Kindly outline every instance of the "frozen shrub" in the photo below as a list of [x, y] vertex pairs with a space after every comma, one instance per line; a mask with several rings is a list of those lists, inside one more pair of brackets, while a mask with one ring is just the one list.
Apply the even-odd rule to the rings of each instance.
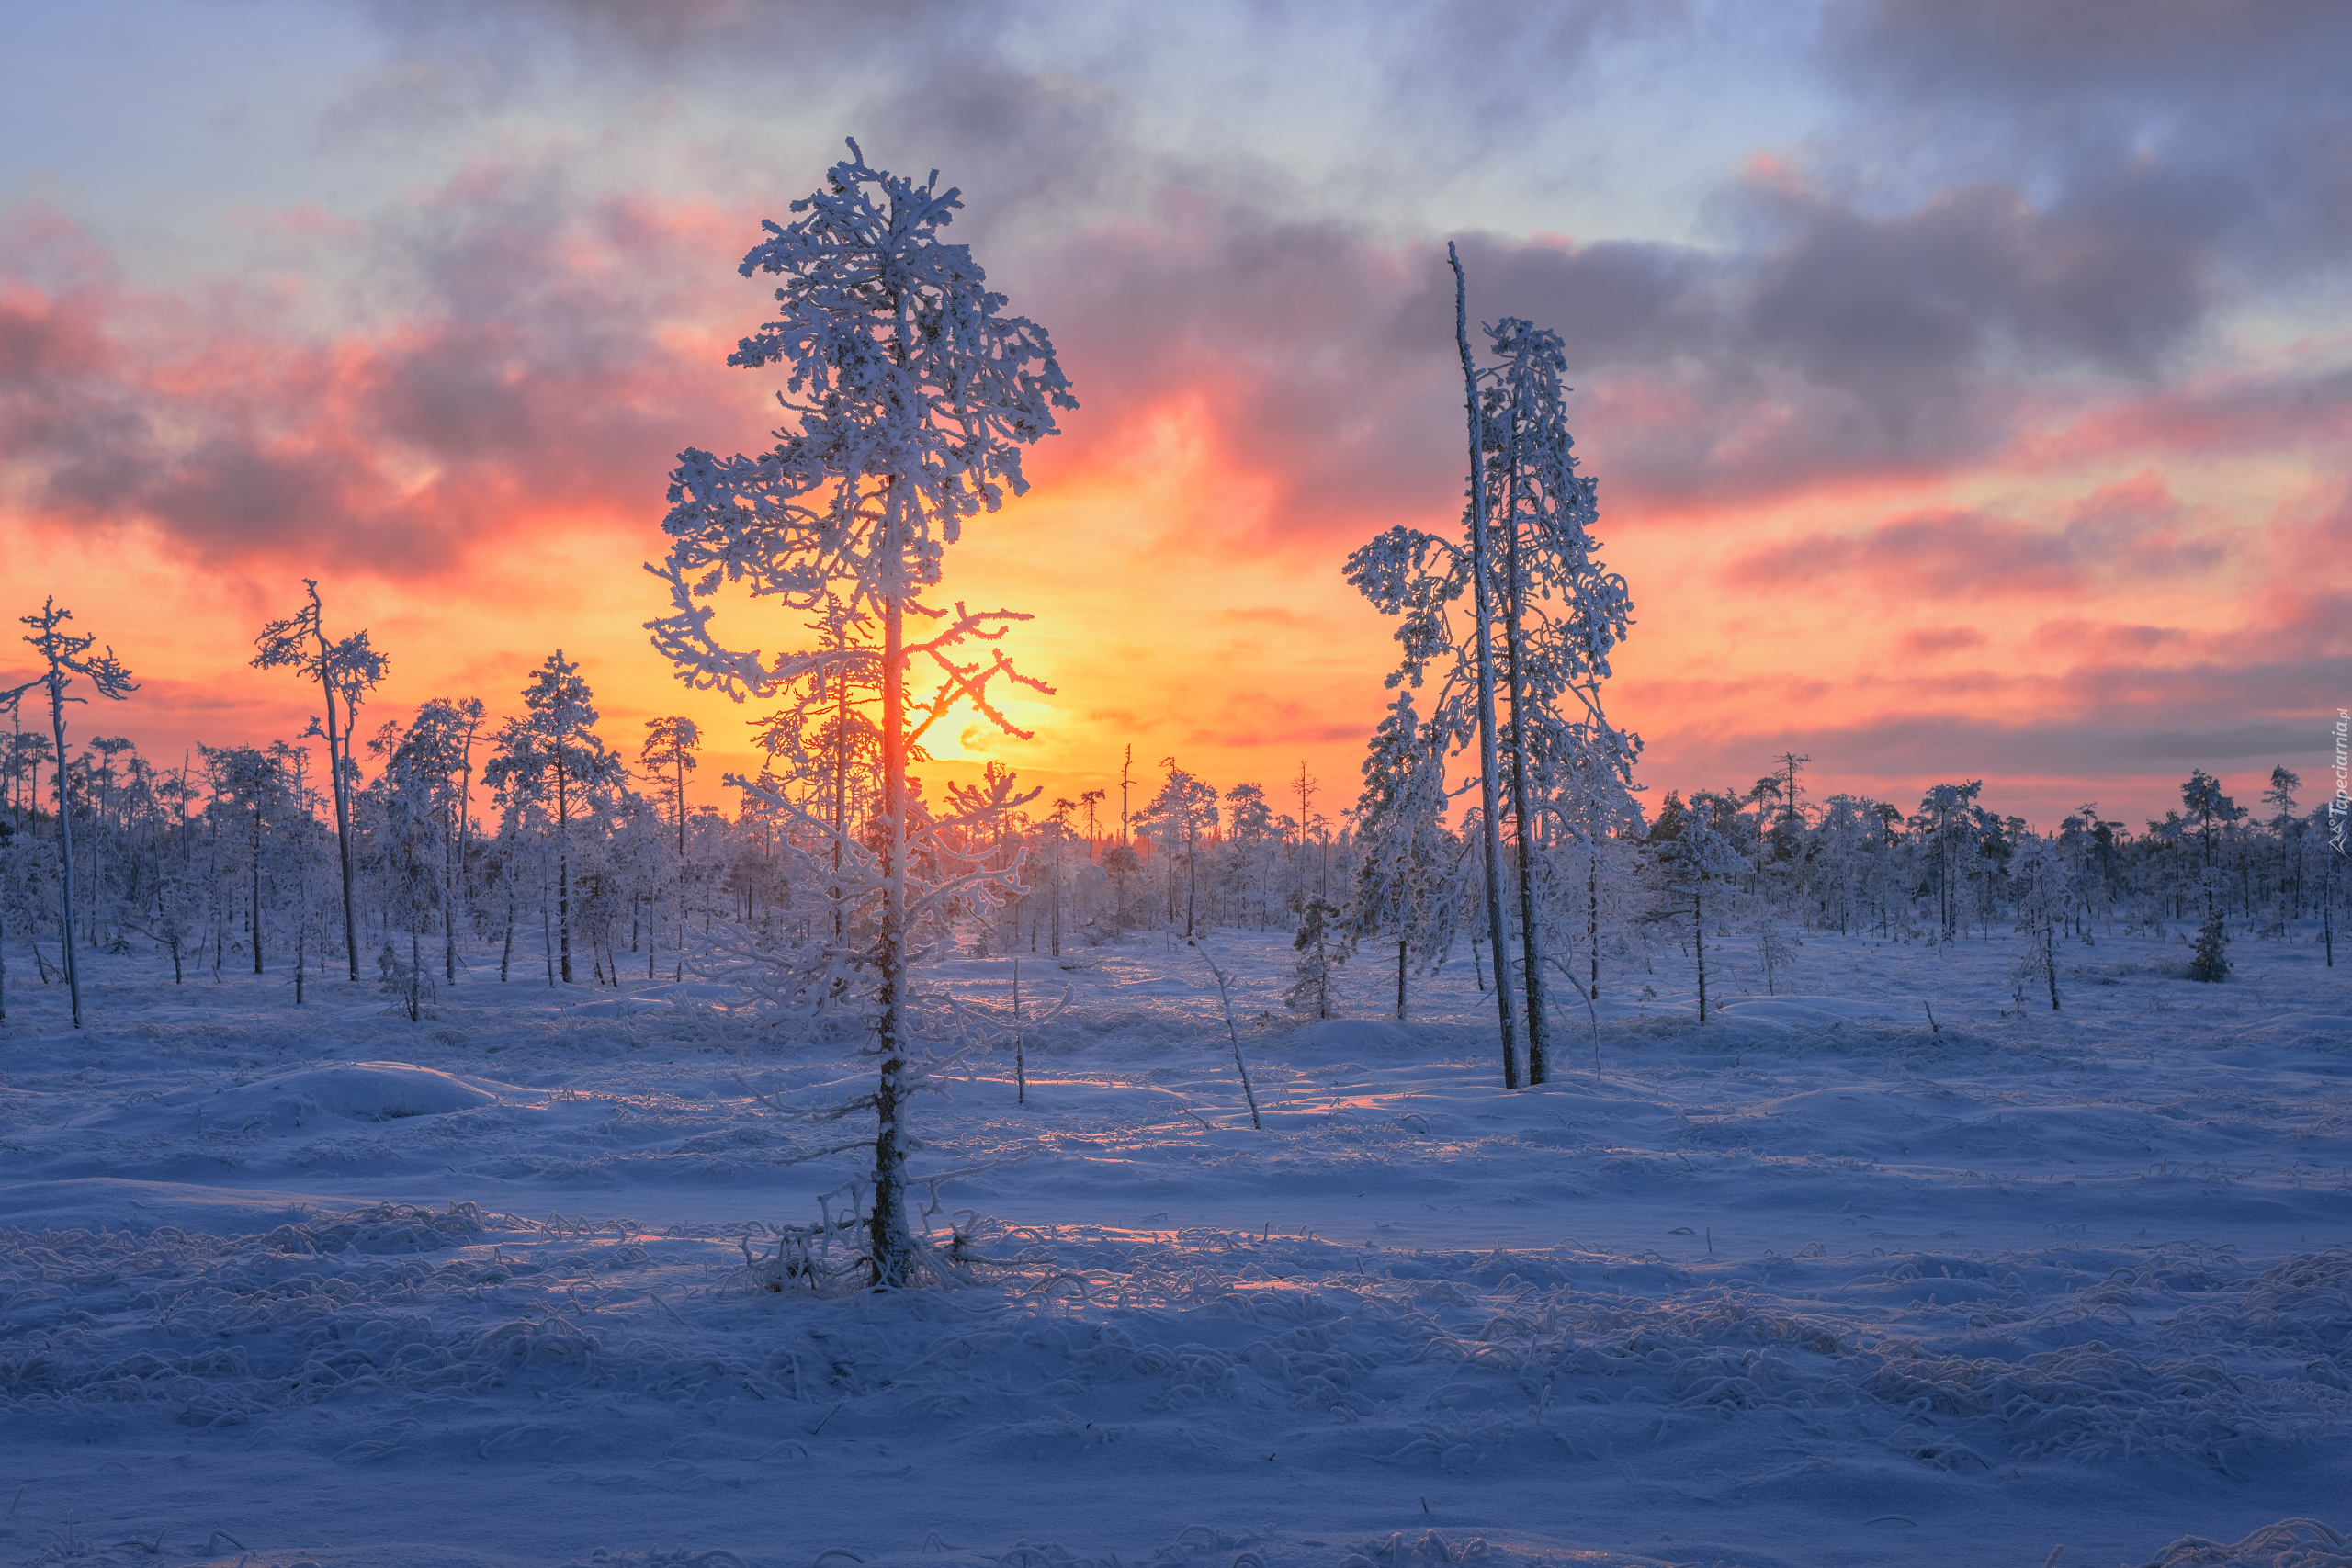
[[2189, 970], [2190, 978], [2205, 982], [2219, 982], [2228, 975], [2232, 966], [2225, 951], [2229, 942], [2222, 914], [2217, 908], [2209, 913], [2199, 932]]
[[1294, 947], [1300, 955], [1294, 967], [1294, 983], [1285, 996], [1286, 1003], [1319, 1021], [1333, 1017], [1330, 992], [1334, 971], [1344, 956], [1338, 945], [1336, 923], [1341, 911], [1337, 905], [1317, 897], [1304, 901]]

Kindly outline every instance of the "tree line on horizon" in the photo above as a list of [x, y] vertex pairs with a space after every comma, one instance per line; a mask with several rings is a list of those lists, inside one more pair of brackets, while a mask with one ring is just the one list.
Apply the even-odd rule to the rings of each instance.
[[[356, 660], [336, 689], [343, 806], [308, 741], [328, 741], [327, 723], [265, 746], [201, 746], [181, 767], [155, 766], [127, 736], [93, 736], [57, 767], [51, 737], [26, 726], [20, 688], [0, 751], [0, 941], [29, 960], [40, 983], [62, 982], [74, 952], [150, 952], [177, 981], [238, 973], [281, 976], [299, 1006], [307, 977], [387, 981], [420, 1017], [437, 986], [531, 976], [549, 986], [650, 984], [696, 975], [715, 926], [853, 931], [823, 845], [766, 795], [841, 816], [870, 840], [882, 795], [870, 703], [839, 706], [800, 752], [824, 767], [741, 781], [734, 816], [689, 796], [703, 737], [691, 718], [648, 720], [632, 758], [604, 739], [589, 686], [560, 650], [528, 672], [518, 714], [492, 723], [481, 698], [435, 699], [350, 742], [365, 696], [390, 662], [361, 632], [345, 640]], [[2303, 807], [2298, 774], [2274, 766], [2256, 807], [2239, 805], [2201, 768], [2181, 784], [2181, 806], [2135, 831], [2086, 803], [2046, 833], [1982, 803], [1983, 781], [1931, 786], [1914, 810], [1857, 794], [1804, 798], [1800, 756], [1746, 787], [1670, 794], [1586, 844], [1537, 818], [1526, 863], [1555, 984], [1580, 1004], [1669, 952], [1702, 964], [1707, 942], [1759, 975], [1809, 929], [1904, 942], [1978, 940], [2043, 925], [2077, 942], [2106, 933], [2182, 934], [2218, 913], [2225, 935], [2274, 940], [2306, 931], [2328, 951], [2346, 903], [2328, 801]], [[1145, 932], [1202, 937], [1219, 930], [1308, 931], [1309, 1014], [1333, 1008], [1323, 969], [1377, 949], [1396, 969], [1395, 1015], [1408, 1016], [1411, 981], [1468, 959], [1483, 992], [1495, 974], [1483, 906], [1485, 834], [1478, 804], [1448, 817], [1443, 792], [1415, 803], [1408, 792], [1410, 731], [1395, 710], [1371, 740], [1361, 796], [1334, 818], [1317, 807], [1324, 787], [1302, 768], [1276, 800], [1254, 782], [1220, 789], [1164, 758], [1154, 780], [1123, 759], [1119, 785], [1014, 808], [981, 834], [942, 841], [955, 866], [1006, 878], [1009, 897], [946, 905], [922, 936], [946, 953], [1055, 958]], [[1511, 978], [1524, 979], [1517, 906], [1506, 929]], [[1504, 828], [1506, 870], [1519, 870], [1516, 830]]]

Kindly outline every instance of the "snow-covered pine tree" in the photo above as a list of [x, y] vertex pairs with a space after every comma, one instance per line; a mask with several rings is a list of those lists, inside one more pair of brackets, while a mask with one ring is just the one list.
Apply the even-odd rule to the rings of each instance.
[[1612, 651], [1630, 630], [1632, 606], [1625, 581], [1596, 558], [1597, 480], [1579, 472], [1566, 417], [1565, 350], [1558, 335], [1521, 319], [1506, 318], [1486, 329], [1496, 359], [1483, 425], [1490, 449], [1486, 476], [1498, 546], [1488, 558], [1501, 571], [1494, 599], [1501, 622], [1501, 687], [1508, 699], [1509, 796], [1521, 931], [1531, 1082], [1545, 1081], [1548, 1055], [1544, 931], [1550, 921], [1539, 888], [1544, 803], [1566, 790], [1576, 809], [1553, 812], [1550, 821], [1586, 840], [1588, 870], [1598, 879], [1596, 836], [1639, 816], [1632, 796], [1632, 770], [1641, 742], [1608, 721], [1601, 698]]
[[387, 755], [387, 773], [399, 775], [399, 787], [427, 802], [434, 815], [433, 836], [440, 852], [439, 888], [433, 904], [442, 917], [442, 966], [445, 982], [457, 982], [456, 912], [465, 902], [463, 884], [470, 827], [472, 753], [485, 714], [481, 700], [435, 698], [424, 703]]
[[2226, 978], [2233, 966], [2226, 952], [2229, 942], [2222, 904], [2213, 888], [2215, 874], [2209, 873], [2204, 879], [2206, 886], [2207, 913], [2198, 933], [2188, 974], [2190, 978], [2202, 982], [2219, 982]]
[[[1471, 350], [1461, 262], [1450, 246], [1456, 284], [1456, 335], [1468, 398], [1472, 467], [1463, 546], [1413, 529], [1394, 528], [1349, 558], [1348, 579], [1385, 613], [1398, 615], [1405, 663], [1388, 683], [1423, 684], [1430, 664], [1446, 660], [1429, 724], [1449, 750], [1478, 748], [1480, 855], [1488, 938], [1496, 952], [1498, 981], [1511, 975], [1501, 877], [1508, 867], [1515, 882], [1522, 952], [1515, 984], [1497, 984], [1507, 1087], [1518, 1085], [1514, 993], [1525, 997], [1530, 1081], [1546, 1075], [1546, 966], [1540, 854], [1548, 807], [1571, 779], [1584, 798], [1573, 811], [1551, 811], [1548, 821], [1579, 837], [1635, 818], [1630, 775], [1639, 739], [1609, 723], [1600, 697], [1612, 650], [1632, 624], [1625, 582], [1595, 559], [1596, 484], [1578, 471], [1566, 417], [1565, 355], [1558, 335], [1511, 317], [1484, 328], [1497, 363], [1481, 370]], [[1471, 626], [1456, 626], [1454, 606], [1468, 599]], [[1500, 829], [1509, 818], [1514, 850], [1507, 860]], [[1498, 700], [1510, 724], [1498, 728]]]
[[1301, 901], [1299, 923], [1292, 944], [1299, 955], [1293, 967], [1293, 984], [1285, 994], [1285, 1003], [1318, 1021], [1333, 1017], [1331, 991], [1337, 969], [1345, 955], [1340, 944], [1340, 921], [1342, 912], [1339, 906], [1318, 897], [1308, 896]]
[[[1445, 660], [1430, 724], [1449, 748], [1477, 747], [1479, 806], [1470, 820], [1480, 840], [1473, 863], [1480, 874], [1487, 938], [1498, 961], [1497, 1003], [1505, 1088], [1521, 1086], [1519, 1042], [1513, 987], [1501, 983], [1508, 937], [1501, 884], [1501, 784], [1496, 722], [1495, 586], [1482, 377], [1467, 335], [1466, 281], [1455, 245], [1447, 250], [1455, 283], [1455, 339], [1464, 380], [1469, 457], [1462, 546], [1419, 530], [1394, 527], [1349, 556], [1347, 580], [1383, 613], [1401, 617], [1395, 637], [1406, 651], [1402, 667], [1385, 683], [1422, 686], [1431, 663]], [[1467, 593], [1473, 604], [1466, 635], [1453, 624], [1453, 607]]]
[[1198, 866], [1200, 838], [1217, 825], [1219, 793], [1212, 786], [1180, 768], [1172, 756], [1161, 761], [1167, 771], [1165, 783], [1137, 818], [1165, 848], [1171, 923], [1175, 906], [1175, 863], [1180, 852], [1186, 863], [1183, 905], [1184, 934], [1189, 942], [1195, 934], [1198, 921], [1199, 886]]
[[291, 804], [277, 759], [259, 749], [248, 747], [221, 748], [199, 746], [216, 802], [225, 814], [244, 818], [242, 852], [249, 897], [248, 919], [253, 971], [257, 976], [265, 973], [266, 927], [263, 893], [266, 822], [275, 822], [282, 809], [290, 815]]
[[672, 805], [678, 854], [683, 863], [686, 851], [686, 774], [699, 767], [697, 753], [703, 741], [697, 726], [693, 719], [671, 715], [646, 721], [647, 735], [641, 748], [639, 761], [658, 777], [666, 771], [670, 775]]
[[379, 988], [397, 998], [412, 1022], [421, 1021], [436, 991], [431, 970], [422, 960], [422, 938], [433, 927], [447, 896], [447, 877], [448, 814], [444, 808], [447, 777], [439, 771], [429, 743], [416, 747], [391, 746], [391, 760], [379, 782], [381, 825], [375, 846], [381, 905], [390, 924], [407, 936], [403, 957], [388, 935], [379, 953]]
[[673, 920], [683, 948], [688, 879], [688, 813], [686, 802], [686, 774], [698, 769], [702, 738], [695, 721], [681, 716], [669, 716], [648, 720], [639, 761], [658, 778], [666, 771], [671, 776], [671, 804], [676, 847], [676, 861], [673, 870]]
[[[1025, 491], [1020, 448], [1057, 432], [1054, 411], [1077, 407], [1044, 328], [1007, 314], [967, 248], [942, 241], [961, 195], [869, 167], [854, 141], [820, 188], [745, 256], [741, 271], [779, 276], [777, 316], [729, 356], [731, 366], [789, 367], [780, 401], [793, 420], [764, 456], [722, 459], [690, 448], [673, 476], [665, 528], [674, 543], [657, 574], [670, 585], [673, 614], [648, 626], [689, 686], [763, 698], [804, 687], [815, 674], [861, 675], [879, 691], [883, 789], [874, 842], [843, 843], [843, 878], [873, 923], [873, 940], [855, 964], [881, 1059], [876, 1089], [875, 1181], [866, 1223], [868, 1263], [875, 1284], [911, 1284], [918, 1266], [906, 1202], [912, 930], [942, 899], [994, 879], [984, 874], [926, 886], [912, 861], [944, 826], [976, 827], [1021, 804], [1007, 775], [957, 797], [955, 816], [915, 827], [907, 763], [929, 728], [966, 701], [1005, 733], [1026, 736], [989, 698], [992, 682], [1032, 685], [994, 645], [1023, 614], [926, 602], [966, 519]], [[767, 660], [718, 641], [707, 600], [730, 582], [806, 615], [836, 599], [857, 619], [853, 638]], [[773, 803], [818, 834], [835, 831], [779, 795]], [[919, 670], [937, 682], [909, 703]]]
[[[586, 815], [602, 818], [616, 807], [615, 795], [628, 777], [624, 762], [595, 735], [593, 694], [572, 663], [559, 649], [537, 668], [522, 692], [527, 712], [506, 721], [493, 736], [483, 776], [503, 813], [502, 838], [519, 852], [526, 843], [542, 874], [553, 871], [552, 885], [541, 902], [549, 984], [573, 984], [571, 825]], [[511, 901], [516, 884], [509, 871], [507, 933], [511, 950]]]
[[[1567, 760], [1546, 768], [1548, 788], [1540, 803], [1545, 851], [1542, 868], [1561, 891], [1558, 908], [1536, 908], [1563, 932], [1559, 956], [1551, 960], [1586, 1001], [1589, 1016], [1601, 991], [1600, 961], [1605, 914], [1618, 913], [1629, 890], [1629, 850], [1646, 826], [1623, 772], [1573, 739]], [[1585, 950], [1587, 979], [1579, 984], [1568, 958], [1580, 942]]]
[[330, 783], [335, 807], [343, 896], [345, 936], [351, 981], [360, 980], [350, 800], [356, 770], [351, 758], [358, 705], [387, 672], [389, 658], [372, 647], [366, 628], [332, 644], [323, 631], [323, 609], [316, 580], [305, 580], [309, 603], [287, 619], [268, 623], [256, 637], [254, 668], [292, 667], [300, 676], [320, 682], [325, 708], [323, 728], [314, 716], [310, 731], [327, 740]]
[[1736, 803], [1727, 796], [1695, 791], [1687, 807], [1670, 795], [1651, 837], [1670, 887], [1680, 901], [1687, 901], [1692, 922], [1699, 1022], [1707, 1021], [1709, 1004], [1705, 939], [1709, 896], [1717, 885], [1738, 875], [1747, 865], [1724, 824], [1735, 812]]
[[[437, 916], [442, 938], [441, 967], [445, 983], [456, 981], [455, 914], [462, 899], [461, 876], [469, 811], [472, 747], [485, 712], [480, 699], [435, 699], [424, 703], [405, 730], [388, 723], [369, 749], [386, 760], [376, 790], [380, 795], [382, 839], [377, 852], [385, 909], [409, 939], [408, 966], [422, 965], [421, 941]], [[406, 993], [413, 1018], [421, 1006], [420, 979]]]
[[2065, 853], [2056, 839], [2029, 834], [2018, 842], [2008, 873], [2018, 932], [2026, 938], [2027, 949], [2019, 962], [2019, 975], [2026, 979], [2039, 979], [2046, 987], [2053, 1011], [2061, 1009], [2055, 965], [2055, 932], [2065, 916], [2073, 887], [2073, 876]]
[[1453, 942], [1455, 902], [1442, 896], [1447, 871], [1453, 860], [1442, 822], [1446, 801], [1442, 755], [1423, 731], [1409, 690], [1400, 691], [1370, 741], [1356, 815], [1355, 843], [1360, 855], [1358, 875], [1346, 910], [1345, 928], [1353, 942], [1390, 932], [1397, 945], [1396, 1018], [1407, 1018], [1408, 960], [1417, 953], [1424, 966], [1442, 959]]
[[1910, 821], [1915, 831], [1924, 836], [1928, 854], [1934, 869], [1933, 885], [1940, 941], [1956, 941], [1961, 924], [1961, 906], [1958, 891], [1974, 850], [1973, 836], [1974, 804], [1984, 786], [1981, 779], [1963, 785], [1939, 784], [1925, 792], [1918, 813]]
[[2302, 784], [2299, 776], [2282, 764], [2275, 765], [2262, 798], [2272, 813], [2267, 824], [2278, 851], [2273, 914], [2262, 934], [2285, 937], [2290, 921], [2300, 918], [2302, 891], [2299, 875], [2303, 825], [2295, 814], [2297, 804], [2295, 793]]
[[41, 612], [18, 618], [33, 631], [22, 639], [37, 650], [47, 669], [35, 683], [46, 687], [55, 746], [58, 819], [62, 862], [62, 964], [69, 989], [74, 1027], [84, 1026], [74, 950], [74, 873], [71, 796], [63, 760], [66, 755], [63, 705], [87, 700], [65, 694], [77, 674], [86, 678], [100, 696], [117, 702], [138, 688], [109, 646], [102, 656], [89, 653], [96, 637], [68, 633], [62, 628], [73, 613], [55, 604], [53, 597], [46, 599]]
[[572, 984], [571, 823], [582, 813], [600, 809], [628, 776], [625, 764], [593, 730], [599, 716], [579, 667], [557, 649], [534, 672], [522, 693], [527, 713], [500, 733], [501, 750], [486, 772], [535, 771], [544, 801], [550, 807], [557, 861], [558, 967], [562, 983]]

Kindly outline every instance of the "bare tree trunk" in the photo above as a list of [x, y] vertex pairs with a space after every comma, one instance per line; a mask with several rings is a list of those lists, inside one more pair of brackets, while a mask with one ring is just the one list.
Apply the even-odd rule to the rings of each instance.
[[[908, 815], [903, 682], [905, 669], [902, 601], [894, 595], [884, 602], [881, 744], [884, 768], [884, 898], [881, 915], [879, 1043], [882, 1055], [876, 1095], [877, 1121], [874, 1195], [869, 1223], [871, 1261], [876, 1286], [902, 1287], [912, 1283], [915, 1257], [904, 1211], [907, 1154], [901, 1122], [907, 1046], [907, 890]], [[899, 526], [895, 509], [886, 526]]]
[[1506, 1089], [1521, 1087], [1512, 992], [1504, 973], [1510, 949], [1502, 899], [1495, 691], [1482, 420], [1476, 369], [1466, 329], [1466, 283], [1455, 246], [1449, 242], [1449, 258], [1456, 278], [1456, 337], [1465, 379], [1470, 462], [1471, 536], [1476, 634], [1476, 674], [1481, 773], [1483, 883], [1492, 949]]
[[357, 945], [353, 870], [349, 837], [349, 814], [334, 694], [323, 632], [317, 633], [321, 648], [321, 677], [325, 705], [332, 794], [335, 807], [345, 938], [350, 979], [356, 983], [360, 977]]
[[1589, 1001], [1597, 1003], [1600, 994], [1600, 969], [1598, 949], [1598, 905], [1597, 884], [1598, 862], [1597, 845], [1588, 837], [1589, 853], [1588, 884], [1588, 936], [1589, 968]]
[[69, 988], [74, 1028], [84, 1027], [74, 936], [74, 873], [69, 805], [65, 744], [62, 713], [62, 689], [52, 663], [50, 683], [56, 760], [54, 768], [58, 800], [58, 822], [62, 852], [62, 966]]
[[254, 972], [257, 976], [264, 973], [262, 937], [261, 864], [263, 840], [263, 824], [258, 804], [254, 812], [251, 874], [252, 934], [254, 953]]
[[569, 922], [568, 837], [568, 807], [561, 741], [559, 738], [557, 749], [556, 780], [558, 788], [559, 917], [558, 925], [560, 945], [560, 971], [564, 984], [573, 983]]
[[1532, 829], [1527, 775], [1527, 728], [1523, 721], [1525, 701], [1521, 626], [1522, 600], [1515, 509], [1517, 486], [1515, 456], [1512, 464], [1514, 476], [1507, 496], [1506, 569], [1506, 631], [1509, 694], [1511, 706], [1511, 784], [1516, 867], [1525, 975], [1529, 1084], [1547, 1081], [1547, 1050], [1543, 946], [1539, 915], [1532, 888]]
[[1696, 957], [1699, 1021], [1702, 1025], [1707, 1020], [1707, 980], [1704, 956], [1703, 887], [1694, 882], [1694, 947]]

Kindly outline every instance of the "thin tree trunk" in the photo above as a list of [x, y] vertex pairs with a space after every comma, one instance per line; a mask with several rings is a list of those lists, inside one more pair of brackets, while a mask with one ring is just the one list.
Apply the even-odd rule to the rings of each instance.
[[110, 757], [98, 769], [99, 796], [98, 807], [93, 820], [91, 840], [92, 878], [88, 941], [93, 949], [102, 946], [99, 936], [98, 915], [103, 900], [104, 835], [108, 801], [105, 779], [107, 771], [110, 771]]
[[84, 1027], [74, 936], [74, 871], [68, 795], [62, 710], [62, 683], [52, 664], [50, 681], [53, 731], [56, 752], [55, 772], [58, 801], [58, 822], [62, 850], [62, 961], [69, 988], [74, 1028]]
[[1694, 885], [1694, 946], [1696, 956], [1699, 1021], [1702, 1025], [1707, 1020], [1707, 980], [1704, 958], [1704, 939], [1703, 894], [1702, 888]]
[[[885, 600], [881, 741], [884, 769], [884, 897], [881, 916], [879, 1043], [882, 1055], [876, 1096], [877, 1122], [873, 1206], [869, 1220], [871, 1263], [876, 1286], [901, 1287], [912, 1282], [914, 1258], [905, 1214], [906, 1150], [901, 1118], [907, 1045], [907, 891], [908, 812], [903, 685], [905, 666], [902, 601], [894, 595]], [[886, 528], [899, 529], [898, 502], [892, 497]]]
[[1588, 931], [1589, 974], [1589, 1001], [1597, 1003], [1600, 996], [1598, 939], [1598, 897], [1597, 890], [1598, 859], [1597, 845], [1589, 839], [1588, 911]]
[[1498, 1006], [1506, 1089], [1520, 1088], [1518, 1047], [1511, 987], [1505, 982], [1503, 970], [1510, 949], [1502, 899], [1494, 670], [1482, 423], [1476, 368], [1466, 330], [1466, 283], [1456, 248], [1449, 242], [1449, 259], [1456, 278], [1456, 337], [1465, 379], [1470, 467], [1471, 535], [1476, 631], [1476, 676], [1481, 770], [1480, 786], [1484, 858], [1483, 885], [1496, 971], [1494, 993]]
[[261, 867], [263, 828], [261, 813], [256, 806], [254, 819], [254, 831], [251, 875], [252, 935], [254, 953], [254, 972], [257, 976], [264, 973], [262, 936]]
[[360, 977], [357, 952], [354, 879], [349, 837], [349, 814], [334, 694], [322, 629], [316, 634], [321, 647], [321, 678], [325, 704], [332, 794], [335, 807], [344, 914], [349, 978], [356, 983]]
[[568, 835], [568, 807], [561, 740], [559, 737], [557, 748], [556, 781], [558, 788], [559, 909], [558, 928], [560, 944], [560, 970], [562, 981], [568, 985], [573, 982], [569, 921]]
[[1518, 531], [1518, 415], [1514, 410], [1508, 461], [1505, 523], [1507, 674], [1511, 714], [1511, 789], [1525, 978], [1529, 1083], [1546, 1082], [1548, 1049], [1541, 922], [1532, 888], [1532, 826], [1527, 773], [1528, 728], [1524, 721], [1525, 691], [1522, 619], [1524, 596]]

